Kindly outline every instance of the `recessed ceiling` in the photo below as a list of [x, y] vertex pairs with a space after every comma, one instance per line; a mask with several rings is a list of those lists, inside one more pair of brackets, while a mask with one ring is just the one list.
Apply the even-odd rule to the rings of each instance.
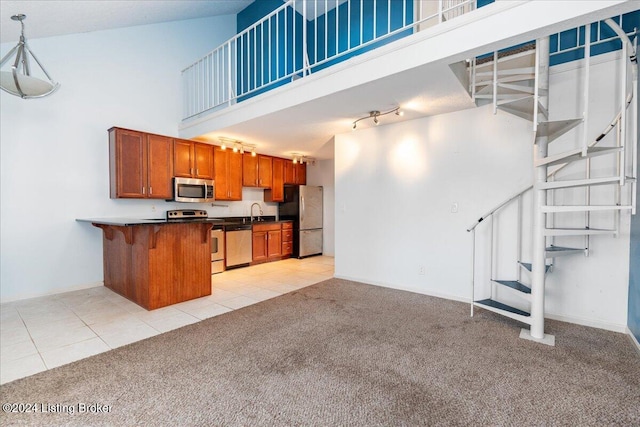
[[87, 0], [19, 0], [1, 0], [0, 5], [0, 42], [4, 43], [17, 41], [20, 34], [20, 25], [9, 18], [13, 15], [21, 13], [27, 15], [25, 32], [28, 39], [47, 37], [117, 28], [223, 15], [235, 15], [254, 1], [252, 0]]

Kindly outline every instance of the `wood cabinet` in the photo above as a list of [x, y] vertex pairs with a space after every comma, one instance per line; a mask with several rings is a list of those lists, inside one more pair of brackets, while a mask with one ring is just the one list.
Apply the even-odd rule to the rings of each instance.
[[282, 224], [282, 255], [283, 257], [287, 256], [291, 256], [293, 252], [293, 222], [286, 222]]
[[264, 195], [264, 202], [284, 202], [284, 166], [285, 160], [280, 158], [272, 158], [272, 184], [270, 189], [265, 190]]
[[282, 251], [282, 234], [280, 222], [275, 224], [268, 224], [254, 225], [252, 237], [253, 263], [258, 263], [281, 259]]
[[230, 150], [224, 150], [220, 147], [216, 146], [214, 150], [214, 169], [215, 191], [215, 199], [220, 200], [237, 201], [242, 200], [243, 157], [241, 153]]
[[243, 156], [243, 186], [250, 187], [271, 188], [272, 184], [272, 158], [268, 156], [258, 155], [254, 156], [250, 153], [245, 153]]
[[306, 164], [295, 163], [295, 164], [291, 161], [285, 161], [284, 166], [284, 184], [291, 184], [306, 185]]
[[143, 198], [166, 199], [172, 198], [172, 175], [173, 171], [172, 140], [168, 137], [113, 127], [109, 129], [110, 193], [110, 198]]
[[214, 146], [212, 145], [187, 140], [175, 139], [173, 151], [174, 153], [174, 176], [179, 177], [210, 179], [214, 179]]

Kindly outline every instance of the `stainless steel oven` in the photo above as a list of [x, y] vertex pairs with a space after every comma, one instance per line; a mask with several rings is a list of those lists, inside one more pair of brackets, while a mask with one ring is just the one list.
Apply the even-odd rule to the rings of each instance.
[[211, 273], [214, 274], [222, 272], [225, 270], [225, 232], [222, 228], [216, 229], [214, 228], [211, 232]]

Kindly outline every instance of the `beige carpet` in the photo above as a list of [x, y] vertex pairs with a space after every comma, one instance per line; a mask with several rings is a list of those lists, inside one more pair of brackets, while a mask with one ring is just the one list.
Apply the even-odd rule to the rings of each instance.
[[[3, 385], [0, 389], [1, 404], [20, 403], [64, 411], [55, 413], [0, 414], [0, 425], [124, 425], [281, 426], [516, 425], [627, 426], [640, 425], [640, 357], [626, 335], [557, 322], [548, 322], [547, 331], [556, 335], [557, 347], [549, 347], [518, 339], [519, 325], [484, 311], [470, 319], [468, 305], [417, 294], [333, 279], [307, 288], [77, 362]], [[96, 408], [82, 405], [110, 405], [110, 413], [78, 412]]]

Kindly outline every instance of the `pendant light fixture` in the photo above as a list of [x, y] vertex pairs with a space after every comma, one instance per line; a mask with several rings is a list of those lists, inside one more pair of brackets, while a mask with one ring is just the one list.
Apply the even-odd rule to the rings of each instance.
[[[1, 89], [13, 95], [26, 99], [44, 97], [51, 94], [57, 90], [60, 85], [53, 80], [28, 46], [24, 34], [24, 21], [27, 15], [19, 14], [11, 17], [12, 20], [21, 22], [21, 34], [18, 44], [7, 53], [2, 59], [0, 63], [0, 70], [15, 53], [15, 59], [10, 71], [0, 71], [0, 85]], [[32, 76], [30, 60], [29, 56], [31, 56], [37, 65], [42, 71], [48, 80], [45, 80]]]

